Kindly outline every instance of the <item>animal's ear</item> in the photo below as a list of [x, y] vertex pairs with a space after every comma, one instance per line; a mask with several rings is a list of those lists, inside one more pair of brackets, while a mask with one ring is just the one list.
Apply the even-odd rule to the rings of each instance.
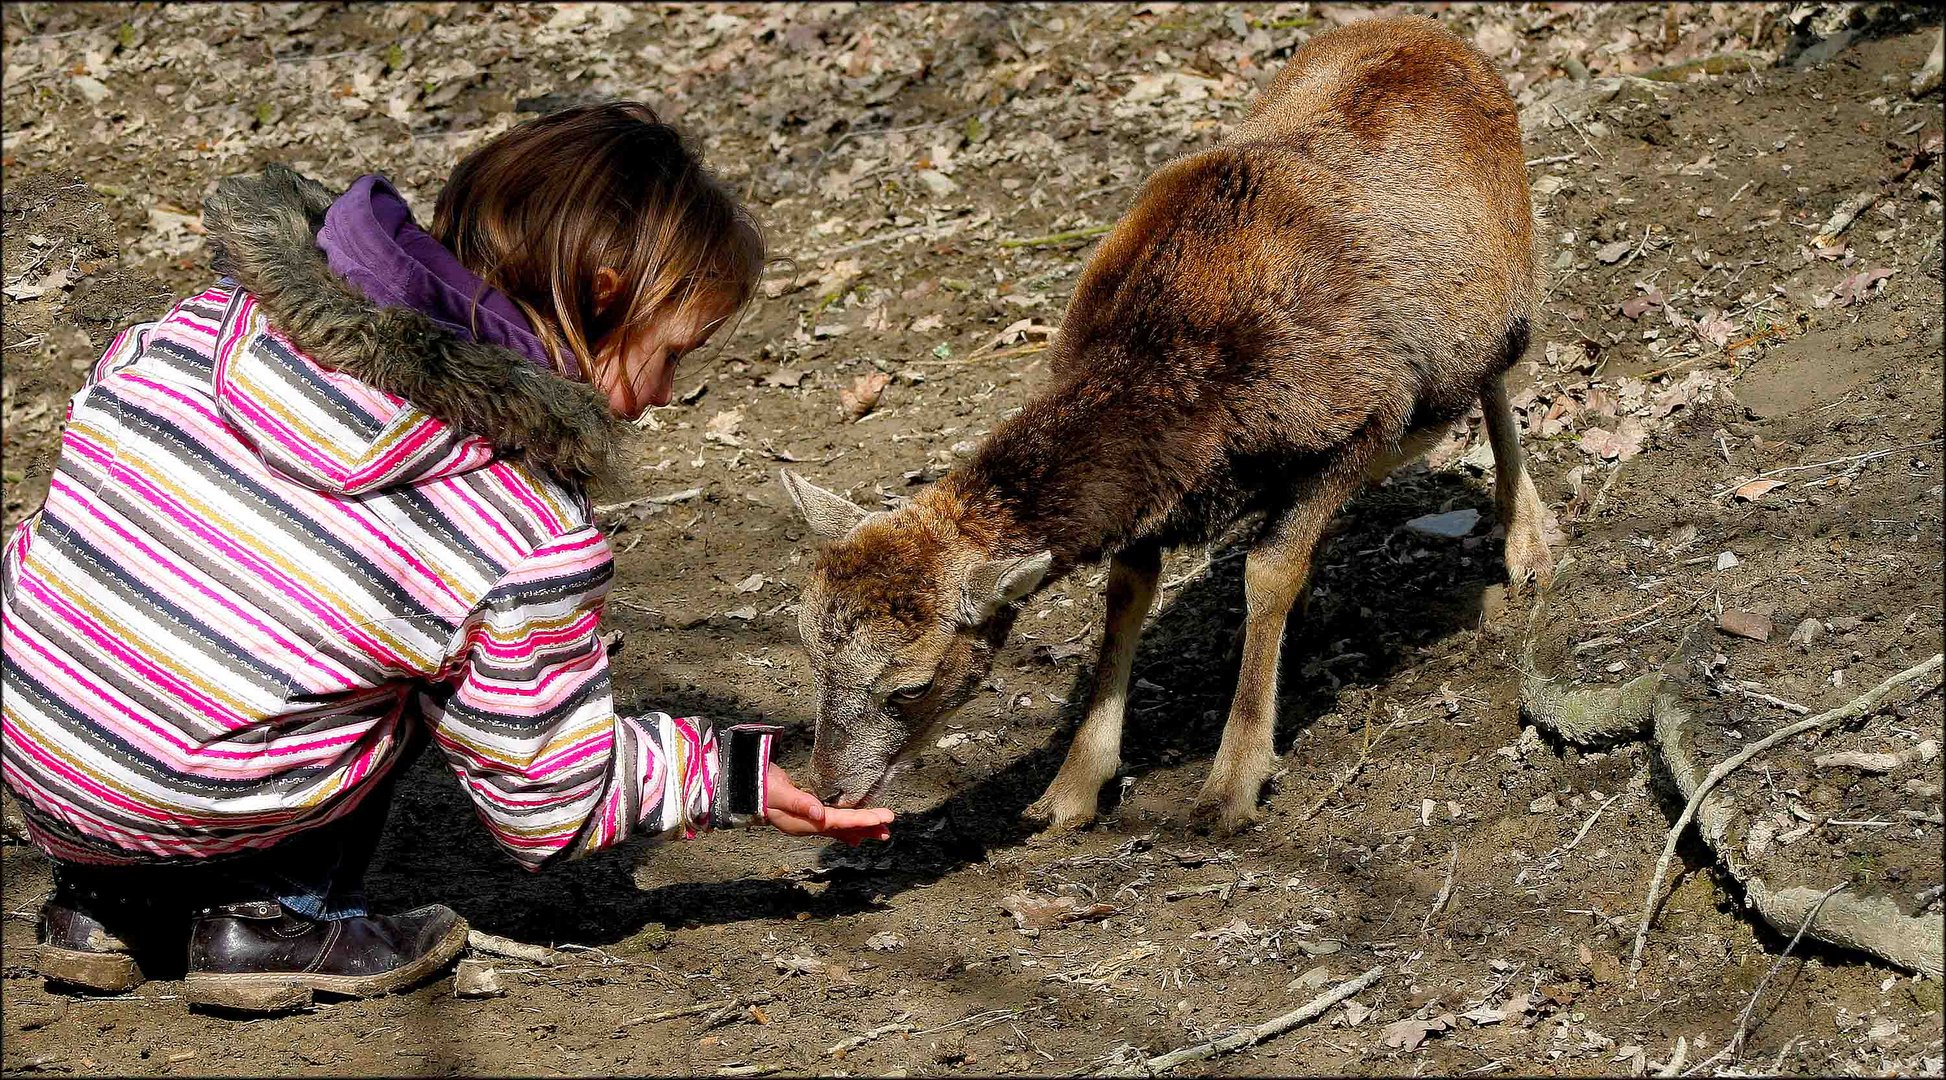
[[846, 535], [868, 515], [868, 511], [852, 503], [841, 496], [811, 483], [789, 470], [782, 470], [781, 475], [782, 483], [812, 534], [820, 538], [829, 539]]
[[1052, 564], [1052, 552], [1044, 550], [1031, 556], [985, 560], [974, 567], [968, 577], [964, 595], [965, 607], [971, 622], [976, 624], [985, 622], [1007, 605], [1019, 600], [1033, 592], [1045, 578]]

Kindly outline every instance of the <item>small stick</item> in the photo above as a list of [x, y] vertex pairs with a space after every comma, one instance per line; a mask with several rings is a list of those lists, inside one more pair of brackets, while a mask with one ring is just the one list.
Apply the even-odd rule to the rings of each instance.
[[1764, 693], [1755, 691], [1739, 686], [1725, 684], [1727, 688], [1745, 696], [1769, 704], [1800, 716], [1810, 714], [1811, 710], [1809, 707]]
[[1841, 882], [1822, 894], [1811, 907], [1800, 926], [1783, 951], [1761, 979], [1739, 1017], [1738, 1027], [1734, 1036], [1719, 1055], [1728, 1052], [1733, 1062], [1740, 1056], [1753, 1010], [1769, 980], [1775, 975], [1794, 950], [1823, 905], [1832, 895], [1848, 887], [1849, 882]]
[[1574, 152], [1527, 160], [1525, 164], [1529, 167], [1533, 167], [1576, 160], [1580, 156], [1579, 152]]
[[1011, 238], [998, 241], [998, 246], [1004, 248], [1020, 248], [1055, 245], [1102, 235], [1112, 230], [1113, 224], [1091, 226], [1028, 238]]
[[614, 503], [603, 504], [593, 507], [597, 513], [608, 513], [642, 504], [655, 505], [664, 505], [680, 503], [699, 497], [703, 492], [701, 488], [690, 488], [666, 494], [645, 496]]
[[1658, 905], [1662, 885], [1674, 856], [1680, 836], [1693, 820], [1707, 794], [1731, 773], [1758, 754], [1794, 736], [1840, 721], [1869, 715], [1884, 699], [1901, 686], [1939, 671], [1946, 654], [1935, 654], [1931, 659], [1889, 678], [1871, 690], [1834, 710], [1800, 721], [1752, 743], [1711, 770], [1696, 787], [1679, 817], [1668, 833], [1664, 850], [1654, 870], [1634, 940], [1631, 959], [1632, 970], [1639, 972], [1647, 934]]
[[1453, 844], [1445, 880], [1423, 920], [1420, 932], [1421, 936], [1425, 935], [1429, 930], [1431, 922], [1444, 908], [1449, 898], [1453, 883], [1459, 851], [1457, 843]]
[[1599, 626], [1612, 624], [1629, 620], [1650, 612], [1676, 598], [1672, 595], [1659, 600], [1652, 604], [1623, 615], [1592, 621], [1590, 625]]
[[1786, 467], [1763, 472], [1725, 488], [1713, 494], [1712, 498], [1720, 497], [1756, 480], [1792, 472], [1866, 461], [1904, 451], [1940, 445], [1941, 440], [1936, 439], [1924, 442], [1811, 464]]
[[1858, 194], [1840, 204], [1834, 211], [1816, 237], [1814, 242], [1827, 245], [1845, 232], [1860, 215], [1879, 200], [1880, 194], [1874, 191]]
[[556, 965], [561, 959], [559, 952], [551, 948], [521, 942], [471, 929], [467, 936], [467, 945], [475, 951], [518, 960], [544, 967]]
[[1369, 988], [1386, 972], [1381, 965], [1335, 987], [1295, 1010], [1255, 1026], [1242, 1029], [1222, 1038], [1183, 1048], [1118, 1069], [1099, 1072], [1097, 1076], [1153, 1076], [1190, 1062], [1202, 1060], [1258, 1044], [1319, 1016], [1338, 1003]]
[[1604, 801], [1593, 813], [1583, 825], [1576, 835], [1561, 851], [1571, 851], [1582, 841], [1607, 807], [1619, 799], [1622, 795], [1618, 794]]
[[1362, 771], [1363, 767], [1370, 762], [1372, 751], [1377, 745], [1398, 723], [1400, 719], [1396, 718], [1364, 747], [1360, 757], [1303, 816], [1302, 820], [1309, 820], [1313, 818]]
[[909, 1023], [899, 1022], [878, 1027], [859, 1035], [843, 1041], [829, 1048], [826, 1052], [827, 1056], [842, 1057], [850, 1052], [887, 1035], [904, 1033], [908, 1034], [918, 1030]]
[[627, 1019], [621, 1022], [617, 1027], [625, 1027], [694, 1015], [719, 1009], [724, 1006], [724, 1002], [704, 1002], [684, 1007], [671, 1009]]

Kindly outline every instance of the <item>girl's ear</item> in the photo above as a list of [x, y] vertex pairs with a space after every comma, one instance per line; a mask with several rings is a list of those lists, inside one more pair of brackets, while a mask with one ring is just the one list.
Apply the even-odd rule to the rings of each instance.
[[596, 271], [594, 283], [595, 306], [598, 314], [605, 312], [613, 301], [619, 298], [622, 286], [620, 275], [612, 268], [604, 266]]

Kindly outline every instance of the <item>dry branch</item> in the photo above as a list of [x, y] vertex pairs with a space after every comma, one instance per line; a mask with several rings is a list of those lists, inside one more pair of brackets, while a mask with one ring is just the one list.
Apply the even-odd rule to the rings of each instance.
[[475, 951], [522, 961], [540, 966], [553, 966], [563, 959], [557, 949], [525, 943], [471, 929], [467, 937], [467, 945]]
[[998, 241], [998, 246], [1005, 248], [1017, 248], [1046, 246], [1086, 239], [1105, 234], [1113, 228], [1113, 224], [1103, 224], [1027, 238], [1011, 238]]
[[1295, 1010], [1255, 1026], [1243, 1029], [1222, 1038], [1183, 1048], [1121, 1068], [1095, 1074], [1102, 1076], [1155, 1076], [1181, 1065], [1256, 1045], [1319, 1016], [1338, 1003], [1368, 988], [1381, 978], [1386, 969], [1382, 966], [1374, 968], [1355, 978], [1342, 983]]

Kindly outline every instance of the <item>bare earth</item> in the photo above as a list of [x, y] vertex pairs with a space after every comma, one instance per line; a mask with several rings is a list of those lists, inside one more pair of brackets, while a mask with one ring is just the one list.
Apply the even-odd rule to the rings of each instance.
[[[1034, 602], [993, 679], [896, 793], [895, 841], [854, 851], [759, 832], [621, 852], [529, 876], [495, 850], [445, 769], [424, 759], [405, 781], [371, 884], [379, 905], [449, 902], [482, 931], [571, 948], [550, 968], [496, 958], [505, 997], [458, 999], [450, 974], [407, 994], [249, 1023], [187, 1011], [166, 980], [108, 1000], [50, 995], [29, 964], [46, 863], [9, 833], [4, 852], [4, 1068], [8, 1073], [1076, 1073], [1129, 1063], [1279, 1015], [1373, 966], [1387, 976], [1311, 1024], [1181, 1074], [1640, 1073], [1719, 1052], [1788, 939], [1760, 923], [1702, 842], [1687, 841], [1637, 979], [1626, 960], [1651, 870], [1680, 803], [1644, 742], [1581, 749], [1524, 727], [1518, 704], [1526, 608], [1505, 602], [1482, 435], [1475, 429], [1350, 505], [1323, 558], [1313, 605], [1286, 641], [1279, 774], [1260, 827], [1217, 841], [1184, 823], [1229, 704], [1242, 549], [1175, 552], [1139, 658], [1119, 797], [1092, 831], [1035, 837], [1018, 818], [1053, 773], [1082, 705], [1100, 616], [1099, 573], [1082, 572]], [[775, 477], [784, 462], [867, 505], [895, 502], [938, 475], [1045, 378], [1040, 354], [1092, 241], [1007, 242], [1109, 224], [1159, 163], [1215, 142], [1300, 40], [1362, 11], [1315, 5], [1003, 7], [9, 6], [5, 23], [5, 523], [39, 506], [65, 400], [110, 334], [205, 281], [194, 210], [213, 179], [278, 159], [340, 186], [368, 169], [390, 173], [423, 215], [456, 156], [533, 111], [615, 94], [644, 96], [692, 132], [761, 213], [783, 264], [743, 323], [678, 379], [684, 402], [657, 412], [604, 503], [670, 495], [612, 511], [618, 680], [628, 706], [784, 723], [787, 766], [808, 756], [812, 710], [792, 607], [808, 548]], [[1693, 630], [1713, 696], [1695, 738], [1712, 761], [1800, 715], [1833, 707], [1941, 650], [1941, 99], [1907, 94], [1935, 33], [1885, 16], [1826, 63], [1796, 65], [1785, 6], [1551, 6], [1457, 11], [1430, 7], [1504, 66], [1523, 105], [1552, 282], [1534, 347], [1514, 378], [1538, 485], [1568, 534], [1563, 588], [1536, 634], [1551, 670], [1586, 684], [1622, 682], [1668, 660]], [[1936, 920], [1941, 870], [1939, 759], [1879, 774], [1811, 767], [1814, 753], [1905, 750], [1942, 735], [1940, 694], [1919, 685], [1878, 716], [1756, 762], [1729, 785], [1769, 832], [1750, 855], [1776, 880], [1877, 892]], [[1941, 1073], [1940, 985], [1861, 954], [1801, 942], [1763, 989], [1737, 1069]], [[1471, 536], [1440, 541], [1403, 527], [1419, 516], [1468, 508], [1482, 515]], [[838, 393], [880, 370], [893, 377], [873, 413], [847, 424]], [[1002, 902], [1026, 917], [1065, 896], [1085, 918], [1024, 933]], [[1758, 57], [1671, 79], [1617, 78], [1728, 52]], [[1862, 193], [1878, 196], [1834, 241], [1815, 240], [1836, 208]], [[1770, 621], [1768, 642], [1716, 630], [1735, 611]], [[1763, 472], [1809, 465], [1751, 499], [1726, 492]]]

